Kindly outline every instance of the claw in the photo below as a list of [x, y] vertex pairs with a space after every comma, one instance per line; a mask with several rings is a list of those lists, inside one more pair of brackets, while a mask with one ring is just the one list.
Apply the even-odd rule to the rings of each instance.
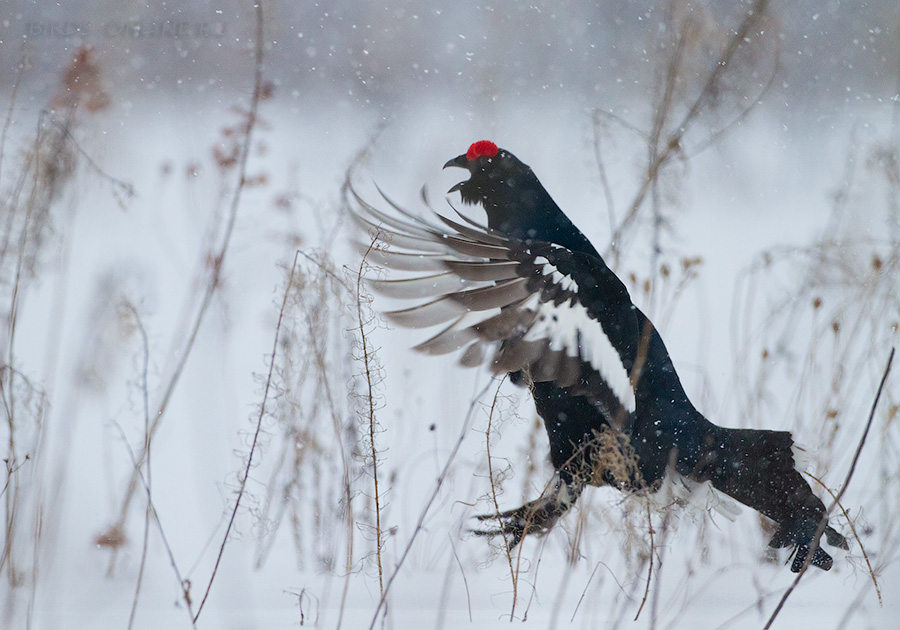
[[[475, 536], [487, 537], [504, 536], [507, 546], [507, 550], [511, 552], [521, 541], [525, 534], [527, 529], [517, 520], [512, 522], [503, 523], [501, 528], [487, 529], [476, 529], [470, 530]], [[498, 515], [478, 515], [478, 520], [496, 519]]]
[[508, 510], [504, 512], [476, 515], [476, 519], [480, 521], [495, 520], [499, 519], [502, 520], [520, 516], [523, 511], [527, 508], [533, 505], [534, 501], [519, 508]]
[[517, 508], [498, 513], [476, 515], [476, 519], [481, 522], [494, 521], [499, 523], [499, 527], [490, 529], [472, 530], [475, 535], [488, 536], [505, 535], [508, 549], [512, 550], [526, 535], [533, 534], [539, 536], [547, 534], [574, 503], [580, 494], [582, 486], [578, 484], [568, 484], [557, 478], [555, 482], [537, 499]]
[[[819, 547], [817, 547], [814, 553], [810, 564], [827, 571], [832, 567], [833, 560], [829, 554]], [[791, 571], [796, 574], [801, 570], [809, 552], [809, 547], [805, 545], [800, 545], [797, 549], [791, 565]]]

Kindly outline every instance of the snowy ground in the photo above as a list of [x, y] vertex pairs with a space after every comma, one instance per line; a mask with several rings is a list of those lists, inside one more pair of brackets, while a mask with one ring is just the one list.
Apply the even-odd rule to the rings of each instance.
[[[459, 176], [440, 167], [476, 139], [491, 138], [532, 166], [552, 195], [595, 243], [608, 243], [610, 224], [594, 151], [592, 109], [605, 108], [646, 128], [646, 105], [619, 92], [575, 96], [563, 90], [462, 100], [450, 91], [399, 97], [393, 105], [354, 97], [299, 94], [286, 80], [262, 106], [247, 175], [266, 179], [244, 190], [218, 288], [152, 443], [149, 476], [160, 525], [150, 522], [134, 628], [191, 627], [177, 573], [187, 581], [194, 614], [215, 566], [255, 428], [289, 266], [299, 247], [302, 281], [284, 321], [275, 381], [242, 505], [197, 626], [215, 628], [505, 627], [512, 615], [534, 627], [761, 628], [792, 579], [783, 557], [765, 559], [766, 536], [748, 508], [735, 522], [677, 511], [653, 516], [657, 553], [648, 598], [635, 623], [646, 583], [647, 513], [609, 489], [591, 489], [551, 535], [522, 545], [515, 598], [506, 555], [470, 533], [475, 515], [493, 510], [484, 435], [495, 387], [488, 375], [409, 351], [423, 335], [377, 327], [369, 339], [383, 368], [378, 409], [384, 581], [397, 576], [376, 621], [380, 590], [374, 547], [371, 465], [352, 392], [362, 390], [360, 362], [353, 360], [356, 319], [351, 284], [360, 265], [340, 203], [345, 172], [361, 148], [370, 147], [354, 178], [370, 201], [378, 199], [373, 181], [394, 199], [416, 209], [422, 184], [438, 205]], [[79, 167], [54, 207], [36, 278], [22, 282], [15, 329], [5, 333], [4, 359], [48, 398], [40, 422], [20, 396], [12, 480], [5, 495], [8, 551], [0, 578], [4, 628], [127, 628], [141, 568], [147, 494], [135, 492], [119, 547], [99, 538], [119, 517], [132, 467], [129, 453], [143, 444], [142, 344], [134, 313], [148, 336], [148, 399], [154, 414], [182, 356], [226, 223], [237, 171], [216, 164], [212, 149], [233, 146], [222, 130], [239, 124], [250, 89], [139, 92], [107, 80], [112, 103], [75, 127]], [[661, 192], [669, 223], [661, 259], [678, 271], [682, 257], [703, 257], [697, 276], [681, 290], [659, 278], [651, 307], [690, 396], [709, 418], [722, 425], [792, 429], [814, 452], [814, 472], [833, 489], [840, 487], [862, 430], [900, 314], [859, 302], [877, 324], [840, 332], [856, 353], [843, 355], [837, 342], [826, 344], [804, 292], [803, 256], [765, 276], [748, 299], [747, 271], [766, 249], [797, 251], [827, 236], [847, 240], [847, 257], [898, 257], [896, 189], [885, 183], [877, 147], [893, 148], [891, 92], [809, 108], [816, 117], [786, 110], [774, 95], [712, 147], [673, 167]], [[897, 556], [898, 467], [897, 374], [893, 373], [862, 462], [844, 499], [877, 573], [885, 605], [880, 606], [859, 547], [837, 553], [833, 571], [806, 574], [773, 627], [888, 628], [900, 610], [900, 566]], [[506, 385], [492, 423], [491, 468], [506, 475], [499, 505], [510, 508], [536, 496], [549, 476], [545, 442], [524, 392]], [[18, 93], [0, 181], [5, 200], [53, 87], [46, 77]], [[604, 161], [618, 219], [636, 189], [644, 146], [621, 128], [604, 137]], [[616, 269], [642, 280], [649, 274], [649, 221], [645, 221]], [[840, 299], [854, 288], [835, 285], [823, 299], [852, 321], [855, 306]], [[792, 294], [803, 303], [788, 324], [766, 313]], [[833, 435], [818, 421], [818, 397], [839, 409]], [[852, 398], [833, 382], [833, 366], [842, 366], [854, 385]], [[771, 348], [774, 364], [769, 380], [759, 379], [761, 350]], [[838, 192], [847, 191], [842, 225], [835, 227], [831, 213]], [[130, 183], [136, 194], [125, 199], [107, 176]], [[448, 457], [452, 463], [431, 507], [425, 512]], [[341, 476], [347, 471], [351, 494], [349, 522]], [[4, 304], [12, 277], [3, 266]], [[322, 272], [323, 251], [334, 266]], [[871, 249], [850, 249], [863, 238]]]

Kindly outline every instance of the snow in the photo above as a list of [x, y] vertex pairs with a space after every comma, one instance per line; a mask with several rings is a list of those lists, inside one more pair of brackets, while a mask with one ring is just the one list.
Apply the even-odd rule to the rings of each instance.
[[[336, 2], [328, 8], [266, 6], [272, 40], [265, 74], [277, 83], [273, 99], [264, 102], [247, 175], [268, 178], [244, 191], [219, 286], [151, 446], [153, 503], [180, 574], [189, 581], [194, 613], [210, 579], [250, 448], [287, 276], [297, 247], [303, 290], [290, 303], [262, 434], [240, 510], [197, 627], [224, 628], [371, 627], [379, 598], [368, 431], [356, 414], [365, 387], [352, 330], [360, 325], [351, 298], [360, 261], [339, 203], [346, 168], [369, 145], [353, 176], [369, 202], [380, 200], [372, 181], [403, 206], [421, 210], [418, 191], [424, 183], [436, 208], [459, 176], [440, 167], [476, 140], [488, 137], [529, 164], [582, 231], [604, 251], [611, 225], [594, 154], [592, 111], [598, 106], [646, 129], [653, 72], [639, 53], [659, 32], [658, 14], [630, 7], [609, 18], [580, 7], [505, 14], [499, 6], [466, 16], [473, 3], [413, 18], [405, 3], [376, 4], [357, 16], [358, 5]], [[12, 357], [15, 368], [48, 397], [40, 425], [21, 391], [17, 399], [17, 530], [0, 576], [3, 628], [127, 628], [140, 567], [147, 495], [135, 492], [118, 554], [96, 542], [118, 518], [132, 468], [129, 452], [143, 445], [142, 346], [128, 302], [149, 336], [149, 406], [154, 413], [179, 362], [224, 230], [236, 173], [218, 171], [211, 149], [229, 147], [223, 128], [238, 125], [250, 92], [252, 65], [246, 46], [253, 23], [237, 2], [211, 6], [227, 37], [192, 40], [98, 38], [92, 39], [112, 105], [76, 126], [80, 165], [57, 203], [36, 279], [22, 284]], [[841, 354], [845, 345], [820, 343], [831, 320], [811, 313], [796, 257], [752, 286], [746, 270], [769, 248], [799, 251], [827, 231], [836, 192], [850, 181], [842, 238], [871, 239], [884, 252], [897, 254], [897, 232], [885, 227], [891, 193], [875, 147], [891, 147], [894, 85], [863, 29], [896, 10], [891, 3], [870, 3], [865, 14], [848, 16], [817, 4], [805, 20], [786, 21], [785, 36], [807, 50], [757, 109], [712, 147], [671, 168], [660, 193], [668, 224], [662, 258], [677, 271], [681, 257], [702, 256], [697, 278], [676, 291], [677, 278], [648, 296], [629, 283], [630, 291], [658, 324], [690, 397], [718, 425], [793, 429], [810, 454], [812, 471], [836, 490], [846, 473], [888, 352], [898, 337], [845, 323], [840, 334], [858, 354]], [[377, 322], [367, 338], [382, 367], [375, 372], [385, 580], [392, 578], [383, 627], [508, 627], [513, 597], [507, 557], [492, 543], [468, 533], [494, 506], [489, 475], [502, 480], [501, 510], [537, 497], [551, 473], [543, 427], [535, 427], [527, 392], [504, 383], [491, 420], [489, 472], [485, 432], [498, 383], [484, 369], [462, 370], [448, 357], [421, 356], [410, 350], [422, 337]], [[657, 559], [650, 595], [635, 624], [647, 576], [647, 513], [609, 488], [591, 489], [545, 539], [526, 539], [512, 558], [520, 572], [514, 616], [532, 627], [647, 627], [761, 628], [793, 578], [783, 560], [766, 559], [766, 536], [749, 508], [734, 521], [677, 510], [653, 515]], [[833, 571], [807, 573], [773, 627], [889, 628], [898, 611], [896, 429], [885, 414], [898, 395], [894, 371], [860, 467], [843, 500], [878, 571], [884, 606], [880, 608], [858, 546], [836, 554]], [[82, 41], [40, 37], [14, 107], [0, 177], [4, 202], [69, 55]], [[190, 627], [190, 618], [159, 528], [152, 521], [134, 628]], [[638, 135], [611, 125], [601, 144], [618, 221], [639, 184], [646, 150]], [[0, 90], [6, 110], [15, 76], [18, 25], [40, 19], [31, 3], [14, 1], [4, 35]], [[615, 269], [644, 281], [652, 260], [649, 217]], [[353, 555], [348, 571], [342, 478], [345, 464], [351, 485]], [[123, 9], [78, 2], [97, 33]], [[788, 327], [765, 313], [787, 295], [802, 303]], [[868, 310], [886, 327], [900, 315], [881, 302]], [[134, 186], [135, 197], [125, 199], [99, 170]], [[839, 407], [834, 426], [821, 419], [818, 403]], [[11, 303], [7, 265], [1, 281], [4, 318]], [[553, 44], [533, 58], [522, 52], [542, 38]], [[327, 273], [314, 262], [322, 251], [335, 262]], [[392, 304], [376, 296], [370, 308], [387, 311]], [[433, 52], [411, 65], [409, 50]], [[8, 329], [4, 329], [3, 362], [9, 362]], [[55, 8], [54, 20], [79, 10]], [[770, 349], [770, 375], [759, 356]], [[840, 367], [852, 389], [833, 377]], [[815, 23], [808, 40], [796, 34]], [[6, 422], [0, 434], [8, 458]]]

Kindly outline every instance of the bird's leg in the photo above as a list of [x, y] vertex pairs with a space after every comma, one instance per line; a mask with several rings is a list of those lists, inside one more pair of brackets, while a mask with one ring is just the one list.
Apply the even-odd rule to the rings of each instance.
[[573, 479], [564, 479], [558, 474], [539, 498], [518, 508], [499, 513], [478, 515], [477, 520], [484, 522], [495, 520], [499, 526], [492, 529], [472, 530], [477, 536], [492, 536], [503, 535], [509, 550], [513, 549], [522, 539], [527, 534], [543, 535], [549, 532], [555, 524], [575, 503], [583, 490], [584, 483]]

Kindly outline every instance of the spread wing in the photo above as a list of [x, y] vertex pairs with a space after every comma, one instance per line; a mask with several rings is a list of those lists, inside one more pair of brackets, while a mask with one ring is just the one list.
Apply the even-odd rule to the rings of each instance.
[[436, 213], [437, 224], [412, 215], [384, 197], [393, 210], [385, 213], [368, 204], [353, 192], [356, 204], [351, 211], [357, 223], [385, 245], [369, 250], [368, 259], [371, 264], [414, 273], [405, 278], [372, 281], [373, 289], [392, 298], [419, 300], [416, 305], [384, 314], [392, 323], [411, 328], [442, 327], [415, 348], [425, 353], [437, 355], [460, 352], [460, 363], [468, 367], [487, 363], [494, 373], [523, 373], [535, 382], [552, 382], [572, 395], [582, 395], [600, 407], [610, 421], [619, 424], [635, 409], [634, 389], [629, 377], [635, 351], [633, 344], [639, 335], [636, 314], [626, 288], [599, 258], [541, 241], [521, 241], [505, 237], [460, 215], [462, 223]]

